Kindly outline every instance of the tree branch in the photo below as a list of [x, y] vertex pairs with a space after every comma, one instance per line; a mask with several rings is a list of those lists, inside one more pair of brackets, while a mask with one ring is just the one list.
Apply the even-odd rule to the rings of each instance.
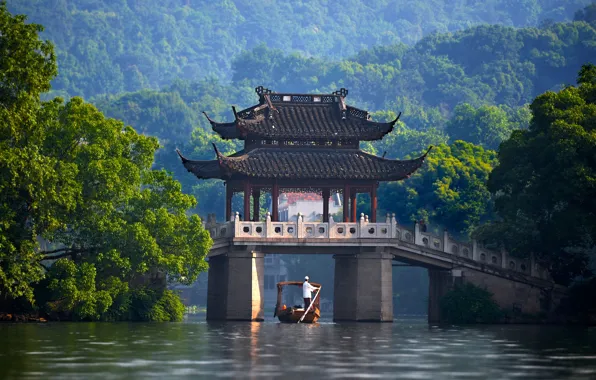
[[[49, 260], [53, 260], [65, 257], [72, 257], [73, 261], [75, 259], [75, 255], [83, 253], [91, 252], [96, 248], [82, 248], [78, 249], [70, 248], [63, 248], [50, 251], [44, 251], [39, 253], [44, 256], [37, 261]], [[58, 252], [60, 254], [53, 255]]]

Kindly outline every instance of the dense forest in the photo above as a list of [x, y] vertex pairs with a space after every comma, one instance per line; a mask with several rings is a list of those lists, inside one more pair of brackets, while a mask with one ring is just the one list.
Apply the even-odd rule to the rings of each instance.
[[[213, 159], [213, 141], [224, 155], [240, 150], [239, 143], [218, 138], [201, 112], [219, 121], [233, 118], [230, 106], [246, 107], [256, 103], [255, 86], [263, 85], [275, 91], [314, 93], [349, 88], [348, 103], [371, 111], [375, 120], [389, 120], [403, 112], [395, 131], [380, 141], [362, 144], [362, 149], [394, 159], [418, 155], [430, 145], [436, 146], [423, 168], [406, 181], [381, 185], [379, 192], [379, 213], [394, 212], [403, 224], [422, 219], [438, 232], [444, 227], [459, 238], [477, 237], [487, 244], [499, 245], [522, 257], [533, 249], [559, 282], [567, 284], [580, 276], [589, 277], [594, 255], [594, 205], [584, 201], [593, 190], [594, 164], [589, 152], [595, 152], [593, 118], [593, 67], [585, 64], [596, 62], [596, 5], [584, 0], [473, 1], [405, 0], [350, 1], [338, 8], [331, 2], [227, 1], [216, 3], [194, 0], [154, 2], [127, 0], [55, 0], [50, 8], [39, 1], [13, 0], [4, 9], [1, 39], [11, 38], [7, 31], [18, 23], [8, 14], [27, 14], [27, 21], [45, 25], [39, 36], [55, 45], [34, 41], [31, 29], [24, 29], [31, 46], [42, 51], [44, 64], [30, 69], [36, 74], [14, 74], [15, 61], [2, 61], [0, 68], [11, 81], [36, 80], [33, 86], [19, 88], [32, 98], [24, 102], [2, 81], [2, 100], [20, 107], [4, 119], [1, 140], [8, 148], [0, 164], [12, 169], [6, 173], [21, 173], [32, 168], [13, 166], [29, 148], [49, 161], [32, 173], [42, 177], [21, 177], [16, 188], [2, 192], [6, 218], [0, 226], [13, 235], [0, 243], [0, 290], [13, 277], [30, 279], [10, 287], [10, 296], [42, 299], [56, 314], [67, 313], [77, 304], [77, 319], [125, 319], [133, 301], [158, 306], [169, 300], [126, 285], [156, 265], [184, 284], [193, 280], [206, 264], [188, 253], [194, 248], [203, 255], [209, 244], [195, 218], [184, 214], [222, 213], [224, 189], [220, 181], [199, 181], [184, 170], [174, 150], [179, 148], [192, 159]], [[63, 260], [44, 276], [42, 268], [28, 266], [28, 259], [13, 263], [14, 252], [36, 248], [36, 235], [52, 243], [41, 251]], [[21, 112], [35, 115], [36, 125], [56, 126], [40, 133], [36, 141], [8, 136], [24, 120]], [[575, 183], [575, 204], [555, 191], [544, 196], [538, 189], [564, 179], [561, 185]], [[18, 218], [29, 199], [43, 198], [38, 210], [39, 226]], [[72, 128], [65, 140], [77, 147], [70, 156], [59, 154], [66, 147], [54, 144], [61, 122]], [[543, 143], [558, 161], [535, 178], [537, 171], [519, 164], [521, 155], [538, 168], [551, 162], [541, 154]], [[130, 124], [127, 137], [89, 136], [94, 125], [113, 132]], [[181, 254], [175, 254], [164, 237], [168, 230], [179, 229]], [[41, 178], [53, 186], [47, 193], [31, 193], [30, 183]], [[553, 124], [566, 131], [565, 157], [556, 155], [561, 149]], [[99, 176], [100, 193], [88, 191], [94, 182], [82, 174], [86, 169]], [[144, 148], [137, 156], [123, 148], [137, 140]], [[370, 213], [367, 197], [358, 198], [358, 212]], [[58, 194], [68, 180], [79, 193]], [[34, 294], [37, 280], [52, 291]], [[76, 120], [88, 120], [89, 130], [77, 130]], [[582, 220], [583, 230], [569, 230], [573, 220]], [[535, 180], [534, 191], [515, 181]], [[97, 222], [88, 216], [91, 209], [103, 212]], [[97, 251], [107, 252], [100, 262], [89, 258]], [[143, 197], [148, 188], [159, 193], [153, 200]], [[118, 235], [116, 225], [127, 231], [130, 241]], [[74, 138], [94, 140], [88, 147], [77, 143]], [[116, 268], [119, 276], [95, 277]], [[290, 268], [298, 274], [306, 269], [297, 262]], [[58, 298], [70, 300], [64, 306], [53, 303]], [[195, 232], [200, 239], [180, 241]], [[155, 242], [150, 246], [139, 244], [142, 238]], [[121, 208], [130, 202], [138, 203], [134, 209]], [[156, 312], [160, 319], [169, 319], [168, 313]], [[577, 164], [569, 170], [564, 164], [571, 161]], [[8, 206], [14, 196], [19, 206]], [[114, 154], [114, 162], [101, 161]], [[566, 173], [560, 179], [551, 173]], [[114, 191], [109, 181], [119, 184]]]
[[518, 27], [534, 26], [573, 19], [576, 11], [589, 4], [590, 0], [356, 0], [342, 1], [341, 6], [332, 1], [302, 0], [294, 1], [264, 0], [260, 1], [238, 0], [213, 1], [205, 0], [168, 0], [162, 1], [122, 0], [10, 0], [7, 8], [13, 13], [26, 14], [30, 21], [46, 26], [42, 37], [54, 41], [61, 75], [53, 80], [53, 91], [64, 95], [89, 97], [104, 93], [115, 93], [167, 86], [175, 79], [196, 80], [211, 77], [227, 80], [231, 74], [233, 57], [262, 43], [273, 49], [298, 53], [306, 57], [346, 58], [372, 46], [411, 45], [432, 33], [446, 33], [466, 29], [479, 24], [494, 24]]
[[[163, 148], [156, 162], [176, 174], [185, 189], [197, 196], [199, 214], [219, 212], [223, 207], [223, 188], [218, 181], [197, 182], [183, 171], [174, 152], [175, 147], [182, 148], [191, 157], [198, 159], [213, 158], [212, 141], [226, 154], [240, 149], [236, 142], [221, 140], [212, 133], [202, 111], [219, 120], [232, 120], [230, 105], [249, 106], [256, 101], [255, 86], [263, 84], [274, 90], [301, 92], [329, 92], [341, 87], [350, 88], [348, 99], [354, 105], [371, 110], [376, 120], [391, 120], [401, 111], [403, 115], [396, 131], [381, 141], [363, 145], [363, 149], [392, 158], [401, 158], [417, 154], [432, 144], [440, 146], [433, 156], [440, 157], [436, 166], [429, 165], [409, 181], [381, 186], [381, 211], [396, 212], [400, 220], [407, 222], [423, 219], [465, 237], [483, 221], [492, 218], [491, 199], [485, 184], [492, 167], [496, 164], [493, 151], [514, 130], [527, 128], [532, 117], [528, 105], [540, 93], [573, 84], [583, 63], [596, 60], [596, 24], [579, 21], [557, 23], [538, 28], [516, 28], [499, 26], [480, 26], [447, 35], [436, 34], [424, 38], [413, 46], [395, 45], [364, 50], [352, 58], [338, 61], [285, 53], [262, 45], [241, 54], [233, 62], [233, 83], [226, 84], [214, 79], [192, 82], [178, 81], [162, 89], [95, 97], [94, 103], [108, 115], [125, 121], [141, 132], [158, 137]], [[395, 201], [412, 192], [418, 195], [406, 204]], [[459, 209], [459, 216], [447, 211]], [[452, 183], [446, 192], [444, 182]], [[368, 211], [363, 199], [363, 212]], [[454, 180], [470, 177], [474, 180]]]

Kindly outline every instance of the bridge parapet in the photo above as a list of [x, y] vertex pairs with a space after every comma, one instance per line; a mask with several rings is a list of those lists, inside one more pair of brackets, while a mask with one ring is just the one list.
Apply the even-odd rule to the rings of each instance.
[[457, 241], [445, 230], [442, 237], [422, 230], [420, 224], [416, 223], [414, 230], [408, 229], [397, 222], [394, 214], [386, 216], [385, 222], [377, 223], [369, 222], [367, 217], [362, 213], [359, 222], [354, 223], [338, 222], [311, 222], [303, 220], [303, 216], [299, 214], [295, 222], [273, 222], [268, 212], [265, 221], [256, 222], [241, 221], [237, 212], [228, 223], [216, 223], [214, 214], [209, 215], [205, 226], [213, 240], [250, 238], [254, 243], [254, 239], [293, 239], [306, 239], [310, 241], [318, 239], [344, 239], [353, 241], [371, 239], [391, 239], [413, 244], [435, 251], [448, 254], [453, 257], [453, 261], [471, 260], [481, 265], [509, 270], [533, 277], [550, 280], [549, 272], [532, 259], [523, 259], [510, 257], [504, 250], [497, 252], [484, 247], [476, 241], [466, 242]]

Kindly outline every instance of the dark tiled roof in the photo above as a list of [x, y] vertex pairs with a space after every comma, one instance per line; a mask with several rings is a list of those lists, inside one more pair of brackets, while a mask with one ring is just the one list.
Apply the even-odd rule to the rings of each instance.
[[347, 90], [342, 96], [338, 93], [322, 95], [278, 94], [272, 93], [260, 94], [260, 104], [235, 113], [235, 122], [220, 123], [208, 118], [214, 130], [224, 138], [229, 139], [239, 138], [244, 139], [249, 136], [268, 139], [291, 139], [312, 140], [317, 139], [336, 140], [340, 139], [377, 140], [391, 132], [398, 119], [382, 123], [369, 120], [368, 112], [346, 105], [344, 100]]
[[[226, 177], [237, 176], [278, 179], [342, 179], [391, 181], [400, 180], [408, 177], [420, 167], [424, 161], [425, 155], [415, 159], [402, 161], [385, 159], [356, 150], [303, 149], [289, 150], [263, 148], [253, 150], [234, 157], [226, 157], [218, 153], [218, 157], [222, 172]], [[201, 174], [193, 171], [197, 176]]]
[[184, 167], [190, 172], [194, 174], [200, 179], [221, 178], [222, 174], [218, 160], [190, 160], [184, 157], [179, 150], [176, 150], [182, 161]]

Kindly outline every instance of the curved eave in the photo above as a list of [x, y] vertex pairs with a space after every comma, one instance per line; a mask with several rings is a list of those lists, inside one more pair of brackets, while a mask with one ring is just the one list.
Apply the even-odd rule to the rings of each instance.
[[418, 170], [423, 164], [427, 155], [431, 151], [433, 147], [431, 145], [426, 152], [421, 156], [414, 159], [408, 160], [393, 160], [381, 158], [374, 156], [378, 159], [388, 161], [389, 165], [393, 166], [391, 173], [384, 181], [396, 181], [403, 180], [408, 178]]
[[392, 132], [396, 123], [399, 119], [399, 115], [396, 119], [390, 122], [377, 122], [366, 120], [362, 122], [370, 132], [366, 135], [359, 139], [365, 141], [372, 141], [382, 139], [386, 135]]
[[218, 160], [190, 160], [183, 156], [177, 148], [176, 151], [181, 159], [183, 165], [187, 170], [189, 172], [193, 173], [197, 178], [201, 179], [205, 179], [222, 178], [223, 174], [221, 170], [220, 164]]
[[311, 133], [298, 133], [282, 132], [270, 127], [264, 129], [268, 132], [263, 132], [263, 128], [259, 128], [263, 124], [275, 124], [275, 121], [269, 122], [265, 118], [255, 119], [242, 119], [235, 123], [229, 123], [236, 126], [237, 133], [235, 138], [243, 139], [247, 136], [255, 136], [260, 138], [273, 139], [294, 139], [298, 140], [329, 139], [333, 140], [342, 139], [356, 139], [360, 141], [373, 141], [381, 139], [387, 134], [392, 132], [399, 117], [390, 122], [377, 122], [355, 118], [349, 118], [346, 120], [339, 120], [338, 123], [351, 122], [359, 122], [362, 126], [362, 130], [358, 133], [347, 135], [339, 135], [330, 130], [328, 133], [318, 133], [314, 135]]
[[212, 130], [219, 134], [221, 138], [226, 139], [237, 139], [242, 138], [238, 130], [235, 122], [229, 123], [218, 123], [214, 122], [212, 125]]
[[[237, 113], [234, 108], [235, 120], [232, 122], [221, 123], [213, 120], [204, 112], [214, 131], [224, 139], [237, 139], [244, 140], [248, 137], [254, 137], [264, 139], [284, 139], [307, 140], [317, 139], [326, 140], [356, 139], [362, 141], [372, 141], [381, 139], [387, 134], [392, 132], [395, 125], [401, 115], [401, 113], [391, 122], [376, 122], [349, 115], [343, 121], [338, 114], [336, 120], [332, 122], [333, 127], [312, 125], [308, 128], [304, 128], [305, 125], [292, 127], [278, 118], [278, 112], [273, 112], [271, 118], [266, 118], [263, 114], [253, 119], [242, 118], [241, 116], [246, 110]], [[351, 125], [339, 126], [347, 123]], [[339, 129], [343, 132], [338, 133]], [[281, 122], [282, 128], [279, 128]]]
[[224, 139], [236, 139], [241, 137], [237, 128], [236, 121], [232, 122], [224, 123], [217, 122], [211, 119], [206, 112], [202, 112], [208, 120], [212, 127], [213, 131], [217, 133]]
[[230, 176], [234, 176], [271, 179], [329, 179], [354, 180], [396, 181], [408, 178], [421, 167], [432, 146], [423, 156], [410, 160], [392, 160], [379, 157], [360, 151], [317, 150], [287, 151], [271, 149], [257, 149], [235, 157], [218, 155], [219, 161], [223, 171]]

